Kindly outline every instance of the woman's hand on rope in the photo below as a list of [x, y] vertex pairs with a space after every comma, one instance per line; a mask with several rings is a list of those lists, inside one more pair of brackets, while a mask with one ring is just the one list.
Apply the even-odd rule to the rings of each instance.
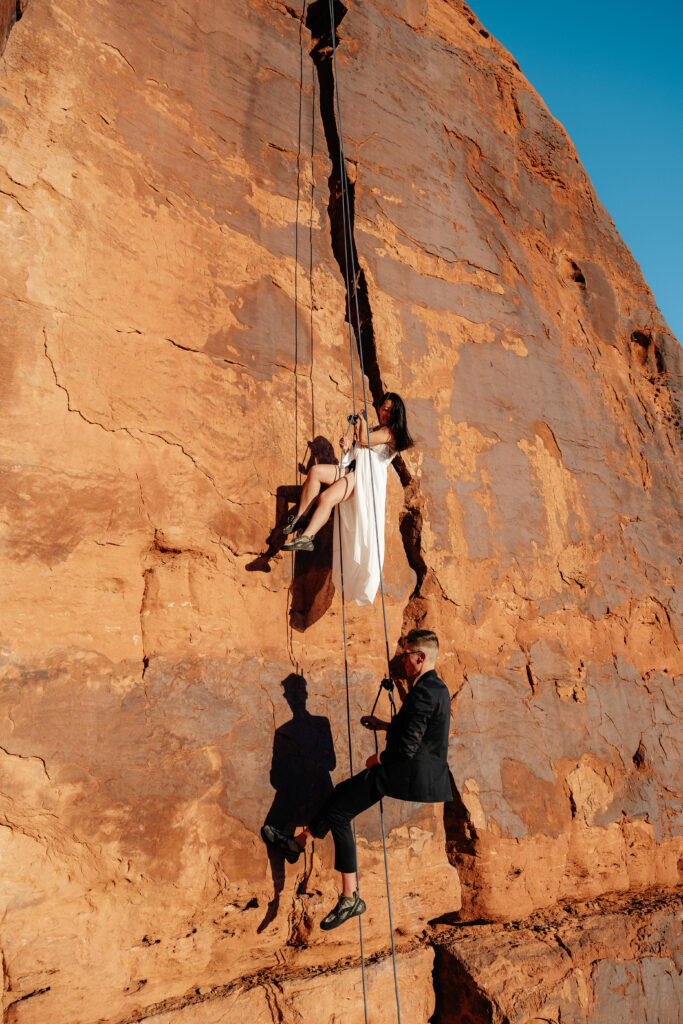
[[370, 768], [376, 765], [380, 765], [381, 763], [380, 759], [378, 754], [372, 754], [366, 761], [366, 768]]
[[385, 731], [389, 728], [389, 723], [371, 715], [361, 717], [360, 722], [365, 728], [375, 731]]
[[394, 439], [391, 429], [379, 426], [369, 429], [367, 419], [364, 411], [360, 413], [359, 423], [358, 440], [361, 447], [371, 447], [382, 444], [389, 444], [393, 445]]

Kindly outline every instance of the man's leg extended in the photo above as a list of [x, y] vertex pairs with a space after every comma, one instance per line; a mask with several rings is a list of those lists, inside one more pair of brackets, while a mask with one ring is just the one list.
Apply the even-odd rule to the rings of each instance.
[[328, 831], [332, 831], [335, 848], [335, 869], [341, 872], [342, 892], [336, 905], [321, 921], [320, 926], [323, 930], [334, 929], [354, 917], [359, 916], [365, 912], [366, 907], [357, 890], [357, 862], [351, 822], [354, 817], [377, 802], [381, 797], [376, 780], [376, 771], [366, 770], [336, 786], [333, 794], [309, 825], [296, 839], [304, 847], [312, 837], [323, 838]]
[[372, 806], [379, 800], [381, 795], [376, 782], [376, 772], [370, 768], [344, 781], [335, 787], [333, 794], [311, 822], [305, 831], [315, 838], [322, 838], [331, 830], [335, 848], [335, 869], [342, 874], [342, 895], [351, 897], [357, 888], [357, 862], [351, 822], [358, 814]]
[[353, 818], [379, 801], [382, 795], [378, 787], [376, 770], [367, 769], [336, 786], [334, 792], [309, 825], [294, 837], [288, 836], [271, 826], [264, 826], [262, 833], [264, 840], [282, 850], [286, 858], [294, 862], [314, 838], [323, 838], [332, 830], [335, 849], [335, 869], [341, 873], [342, 893], [336, 906], [321, 922], [321, 928], [327, 930], [338, 926], [352, 917], [361, 915], [366, 908], [357, 891], [357, 867], [355, 846], [351, 825]]

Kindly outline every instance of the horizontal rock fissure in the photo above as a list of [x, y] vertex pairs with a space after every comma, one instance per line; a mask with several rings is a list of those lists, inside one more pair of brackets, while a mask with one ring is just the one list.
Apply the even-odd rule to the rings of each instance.
[[178, 449], [209, 482], [219, 497], [227, 503], [243, 507], [243, 503], [229, 497], [221, 492], [212, 474], [202, 466], [188, 450], [179, 442], [171, 440], [164, 435], [153, 431], [142, 431], [137, 428], [119, 427], [108, 427], [97, 420], [92, 420], [85, 416], [81, 410], [72, 405], [71, 398], [68, 388], [60, 381], [54, 361], [48, 350], [46, 331], [43, 331], [44, 337], [44, 353], [51, 367], [56, 386], [66, 394], [68, 411], [75, 414], [87, 424], [112, 434], [126, 434], [138, 443], [140, 439], [136, 434], [155, 438], [167, 445]]
[[45, 986], [45, 987], [34, 990], [19, 997], [7, 1003], [7, 1010], [8, 1010], [20, 1003], [26, 1002], [28, 1000], [47, 993], [51, 991], [51, 986]]
[[8, 757], [17, 758], [21, 760], [34, 761], [38, 762], [41, 766], [43, 772], [48, 780], [52, 781], [46, 765], [45, 759], [39, 755], [28, 755], [15, 752], [8, 750], [5, 746], [0, 746], [0, 753], [1, 753]]
[[[436, 956], [435, 973], [436, 1008], [430, 1024], [451, 1024], [453, 1007], [468, 1008], [468, 1024], [490, 1024], [492, 1011], [500, 1012], [496, 1003], [472, 976], [465, 962], [458, 958], [457, 950], [447, 948], [449, 941], [470, 941], [498, 935], [506, 935], [527, 931], [552, 939], [571, 958], [571, 952], [557, 930], [565, 924], [602, 914], [625, 914], [637, 921], [662, 910], [674, 910], [683, 904], [683, 895], [679, 889], [652, 889], [636, 893], [619, 893], [576, 902], [565, 900], [560, 904], [519, 921], [508, 922], [435, 924], [418, 939], [397, 946], [397, 955], [409, 954], [422, 947], [433, 947]], [[264, 970], [226, 984], [203, 988], [151, 1004], [119, 1020], [115, 1024], [138, 1024], [161, 1014], [181, 1010], [189, 1006], [223, 999], [236, 992], [246, 992], [260, 986], [280, 986], [285, 982], [333, 976], [360, 968], [360, 958], [348, 958], [323, 968], [315, 967], [295, 968], [287, 964]], [[390, 950], [384, 949], [366, 957], [366, 966], [390, 960]], [[448, 993], [444, 989], [443, 970], [448, 960]], [[453, 1002], [453, 993], [457, 990], [458, 998]]]
[[[118, 1019], [114, 1024], [137, 1024], [165, 1013], [181, 1010], [189, 1006], [224, 999], [236, 992], [247, 992], [260, 986], [278, 986], [285, 982], [334, 976], [349, 971], [360, 969], [360, 958], [349, 958], [323, 968], [311, 967], [292, 969], [289, 965], [263, 970], [226, 984], [197, 989], [184, 995], [171, 998], [151, 1004], [123, 1018]], [[383, 949], [365, 957], [365, 967], [391, 960], [391, 949]], [[429, 943], [425, 937], [395, 947], [397, 955], [411, 953]]]

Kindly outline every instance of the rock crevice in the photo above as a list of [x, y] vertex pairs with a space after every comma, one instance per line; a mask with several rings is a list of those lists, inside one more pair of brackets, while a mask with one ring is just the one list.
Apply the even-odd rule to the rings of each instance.
[[[346, 284], [347, 321], [350, 325], [368, 382], [372, 402], [378, 406], [385, 392], [379, 362], [372, 311], [366, 278], [359, 256], [355, 238], [355, 182], [357, 167], [347, 158], [342, 174], [341, 157], [342, 148], [337, 116], [329, 0], [316, 0], [307, 7], [305, 20], [314, 42], [311, 55], [318, 76], [320, 113], [330, 162], [328, 213], [333, 254]], [[413, 597], [418, 596], [428, 570], [424, 558], [421, 541], [424, 501], [418, 481], [412, 476], [403, 458], [399, 454], [392, 463], [404, 489], [404, 506], [400, 516], [400, 531], [407, 560], [416, 577]], [[335, 34], [348, 9], [338, 0], [334, 0]]]

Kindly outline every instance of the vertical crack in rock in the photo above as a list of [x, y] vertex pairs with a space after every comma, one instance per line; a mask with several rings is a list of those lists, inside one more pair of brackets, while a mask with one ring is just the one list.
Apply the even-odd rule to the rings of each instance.
[[[329, 194], [328, 211], [333, 254], [345, 281], [349, 280], [350, 290], [347, 296], [347, 309], [358, 310], [359, 323], [352, 323], [356, 344], [362, 359], [373, 403], [378, 406], [384, 392], [375, 339], [373, 317], [365, 274], [360, 264], [355, 238], [355, 188], [356, 166], [347, 158], [348, 207], [350, 222], [350, 254], [344, 244], [345, 234], [340, 153], [340, 140], [335, 107], [335, 89], [332, 38], [329, 22], [329, 6], [327, 0], [315, 0], [305, 13], [305, 22], [314, 43], [311, 54], [318, 75], [320, 112], [331, 166], [328, 182]], [[428, 571], [422, 552], [422, 533], [424, 498], [417, 483], [399, 453], [393, 463], [404, 490], [404, 506], [400, 518], [400, 530], [407, 559], [416, 576], [416, 585], [411, 598], [418, 597]], [[335, 30], [348, 12], [346, 6], [339, 0], [334, 0]], [[351, 271], [352, 262], [356, 269], [355, 278]]]
[[158, 588], [154, 583], [155, 573], [171, 564], [173, 560], [179, 557], [196, 560], [204, 560], [214, 567], [217, 565], [217, 557], [198, 548], [174, 546], [166, 541], [161, 530], [154, 528], [154, 533], [143, 562], [142, 577], [143, 586], [140, 604], [140, 633], [142, 652], [141, 684], [145, 695], [146, 714], [151, 705], [146, 686], [145, 678], [153, 656], [153, 644], [150, 640], [150, 634], [147, 624], [147, 619], [155, 606]]
[[278, 991], [276, 985], [272, 983], [264, 983], [263, 989], [271, 1016], [273, 1024], [283, 1024], [284, 1020], [284, 1014], [278, 999]]
[[7, 963], [4, 951], [4, 949], [0, 949], [0, 954], [2, 965], [2, 980], [3, 984], [2, 988], [3, 996], [3, 1005], [7, 1005], [7, 997], [12, 991], [12, 982]]
[[[365, 275], [360, 265], [354, 232], [355, 220], [355, 165], [347, 167], [348, 191], [347, 195], [350, 224], [350, 252], [346, 251], [340, 155], [340, 141], [335, 108], [335, 87], [330, 26], [327, 0], [318, 0], [309, 7], [306, 17], [306, 24], [315, 43], [311, 55], [318, 75], [320, 110], [329, 157], [332, 165], [328, 183], [329, 193], [328, 210], [333, 254], [342, 274], [351, 284], [347, 299], [353, 315], [357, 305], [360, 322], [360, 336], [355, 321], [352, 325], [358, 349], [362, 355], [371, 394], [374, 402], [378, 402], [384, 393], [376, 352], [372, 314]], [[334, 0], [335, 28], [339, 25], [348, 10], [339, 0]], [[355, 280], [351, 268], [353, 264], [356, 269]]]
[[632, 763], [637, 770], [643, 770], [648, 764], [646, 748], [645, 748], [642, 737], [641, 737], [636, 751], [632, 757]]
[[146, 673], [148, 669], [150, 661], [150, 657], [148, 653], [146, 639], [146, 618], [149, 614], [148, 602], [150, 578], [153, 572], [153, 567], [149, 567], [144, 570], [142, 575], [143, 583], [143, 591], [141, 599], [140, 612], [140, 628], [142, 652], [142, 660], [141, 683], [145, 699], [145, 717], [148, 717], [150, 706], [150, 702], [145, 680]]
[[137, 440], [126, 427], [108, 428], [101, 423], [97, 421], [89, 419], [78, 409], [72, 405], [70, 393], [67, 387], [60, 381], [54, 360], [51, 355], [48, 349], [47, 332], [43, 326], [43, 346], [45, 356], [50, 365], [56, 387], [65, 393], [67, 402], [67, 411], [75, 414], [87, 424], [93, 426], [98, 427], [102, 430], [109, 433], [117, 433], [121, 432], [126, 433], [135, 440]]
[[456, 784], [452, 783], [453, 799], [444, 805], [444, 825], [446, 837], [447, 859], [452, 866], [462, 870], [462, 856], [474, 857], [476, 853], [477, 832], [472, 823], [470, 813], [460, 797]]
[[495, 1021], [508, 1020], [500, 1011], [496, 1003], [476, 982], [463, 962], [452, 952], [437, 944], [433, 947], [435, 951], [434, 971], [435, 1011], [430, 1020], [431, 1024], [454, 1024], [461, 1021], [467, 1024], [491, 1024]]
[[21, 18], [30, 0], [4, 0], [4, 2], [0, 2], [0, 55], [2, 54], [8, 38], [13, 27]]

